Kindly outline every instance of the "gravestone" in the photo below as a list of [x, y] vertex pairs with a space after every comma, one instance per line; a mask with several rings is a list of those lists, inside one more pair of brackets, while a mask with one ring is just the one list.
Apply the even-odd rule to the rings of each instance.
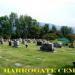
[[32, 43], [36, 43], [36, 40], [35, 39], [31, 40], [34, 42]]
[[53, 43], [44, 43], [46, 44], [42, 44], [40, 48], [40, 50], [45, 51], [54, 51], [54, 47]]
[[29, 39], [27, 39], [27, 43], [31, 43], [31, 40]]
[[25, 44], [25, 39], [22, 39], [22, 44]]
[[23, 43], [22, 42], [22, 38], [19, 38], [19, 42]]
[[26, 40], [25, 43], [24, 43], [27, 49], [28, 45], [27, 41]]
[[72, 42], [69, 46], [69, 48], [75, 48]]
[[75, 61], [73, 63], [72, 61], [74, 68], [75, 66]]
[[54, 47], [59, 48], [63, 47], [62, 46], [62, 43], [53, 43], [54, 45]]
[[19, 45], [19, 40], [14, 40], [13, 45], [14, 47], [18, 47]]
[[12, 41], [10, 39], [9, 41], [9, 46], [13, 45], [12, 44]]
[[43, 44], [43, 42], [40, 38], [38, 41], [37, 39], [37, 45], [39, 46]]
[[0, 44], [3, 44], [4, 41], [3, 38], [0, 38]]

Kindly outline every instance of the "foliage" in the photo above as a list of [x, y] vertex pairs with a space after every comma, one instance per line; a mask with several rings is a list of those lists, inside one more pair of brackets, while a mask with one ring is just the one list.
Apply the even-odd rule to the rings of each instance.
[[43, 38], [49, 40], [53, 40], [57, 38], [58, 36], [54, 33], [48, 33], [44, 35]]
[[58, 37], [62, 38], [60, 37], [66, 37], [66, 35], [74, 33], [73, 32], [71, 28], [66, 26], [62, 26], [60, 30], [58, 31], [56, 27], [54, 26], [56, 25], [53, 25], [51, 30], [49, 27], [49, 23], [48, 25], [47, 23], [42, 26], [39, 24], [37, 20], [32, 18], [31, 16], [25, 15], [20, 15], [18, 18], [18, 15], [16, 13], [12, 12], [11, 13], [8, 17], [7, 15], [5, 16], [1, 16], [0, 19], [0, 36], [2, 36], [4, 38], [39, 38], [43, 39], [41, 38], [50, 39], [56, 39]]
[[60, 31], [62, 31], [60, 32], [64, 35], [63, 36], [69, 35], [67, 34], [72, 34], [73, 32], [72, 28], [66, 26], [62, 26]]
[[70, 34], [66, 36], [70, 41], [71, 43], [74, 42], [75, 38], [75, 34]]
[[56, 32], [57, 30], [57, 29], [54, 24], [52, 27], [52, 32]]

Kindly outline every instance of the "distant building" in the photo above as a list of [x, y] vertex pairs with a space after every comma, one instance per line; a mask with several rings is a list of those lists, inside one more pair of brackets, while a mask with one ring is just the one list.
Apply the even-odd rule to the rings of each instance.
[[15, 33], [16, 29], [16, 26], [15, 19], [13, 19], [12, 26], [12, 33]]

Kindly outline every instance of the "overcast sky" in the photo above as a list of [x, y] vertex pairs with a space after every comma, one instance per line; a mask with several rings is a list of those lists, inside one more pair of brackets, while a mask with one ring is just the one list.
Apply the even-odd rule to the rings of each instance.
[[4, 15], [8, 15], [12, 12], [14, 12], [18, 14], [19, 15], [23, 15], [21, 14], [26, 15], [24, 14], [31, 16], [41, 22], [45, 22], [52, 23], [58, 25], [63, 25], [74, 26], [75, 24], [75, 0], [0, 0], [0, 16]]

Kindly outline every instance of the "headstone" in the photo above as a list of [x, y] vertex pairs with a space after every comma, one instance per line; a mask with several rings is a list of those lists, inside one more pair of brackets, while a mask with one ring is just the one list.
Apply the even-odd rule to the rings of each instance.
[[29, 39], [27, 39], [27, 43], [31, 43], [31, 40]]
[[17, 42], [17, 46], [19, 46], [19, 40], [15, 41]]
[[75, 61], [73, 63], [72, 61], [74, 68], [75, 66]]
[[45, 51], [54, 51], [54, 47], [53, 43], [44, 43], [46, 44], [42, 44], [42, 47], [41, 45], [40, 50]]
[[13, 45], [14, 47], [18, 47], [19, 45], [19, 41], [18, 40], [14, 40]]
[[3, 38], [0, 38], [0, 44], [3, 44], [4, 41]]
[[19, 42], [22, 42], [22, 38], [19, 38]]
[[22, 44], [25, 44], [25, 39], [22, 39]]
[[69, 48], [75, 48], [72, 42], [69, 46]]
[[12, 41], [11, 40], [7, 41], [9, 42], [9, 46], [12, 46]]
[[43, 44], [43, 41], [41, 40], [37, 40], [37, 45], [39, 46]]
[[26, 40], [25, 43], [26, 49], [28, 46], [28, 44]]
[[62, 46], [62, 43], [53, 43], [54, 45], [54, 47], [59, 48], [63, 47]]
[[31, 40], [34, 42], [32, 43], [36, 43], [36, 40], [35, 39]]

